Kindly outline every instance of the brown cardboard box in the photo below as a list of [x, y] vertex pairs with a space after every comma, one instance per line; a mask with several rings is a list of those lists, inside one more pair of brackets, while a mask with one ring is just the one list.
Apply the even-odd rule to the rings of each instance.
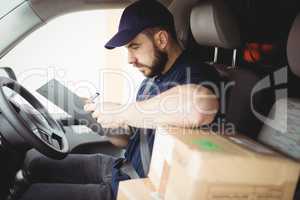
[[[149, 172], [149, 179], [158, 181], [155, 185], [166, 187], [165, 196], [165, 200], [250, 200], [292, 200], [295, 188], [299, 175], [299, 164], [247, 138], [238, 136], [232, 137], [224, 137], [208, 134], [202, 131], [187, 129], [175, 129], [171, 130], [159, 129], [156, 133], [156, 141], [160, 134], [169, 134], [169, 142], [173, 145], [165, 146], [166, 151], [171, 151], [172, 158], [164, 163], [162, 168], [166, 168], [160, 178], [156, 174], [156, 180]], [[165, 171], [169, 171], [167, 178], [163, 176]], [[154, 146], [154, 155], [156, 150], [156, 146]]]
[[119, 185], [117, 200], [156, 200], [160, 199], [160, 198], [157, 192], [156, 193], [152, 184], [148, 178], [144, 178], [146, 179], [138, 179], [125, 181], [121, 181]]
[[172, 166], [172, 159], [173, 155], [172, 155], [174, 147], [175, 142], [175, 138], [168, 134], [164, 134], [164, 129], [158, 128], [156, 132], [157, 133], [155, 137], [155, 141], [154, 142], [152, 155], [149, 172], [148, 176], [153, 185], [155, 189], [155, 190], [159, 192], [161, 196], [164, 196], [169, 175], [171, 164]]

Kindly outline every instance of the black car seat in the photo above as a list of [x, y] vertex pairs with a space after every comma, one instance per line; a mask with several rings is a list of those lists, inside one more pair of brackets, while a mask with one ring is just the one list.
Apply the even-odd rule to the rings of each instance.
[[[256, 138], [263, 124], [261, 120], [260, 121], [252, 111], [253, 107], [262, 115], [267, 116], [273, 103], [273, 97], [270, 91], [262, 91], [258, 92], [254, 95], [251, 94], [252, 90], [255, 86], [263, 77], [258, 73], [249, 69], [238, 67], [233, 68], [229, 66], [223, 66], [212, 64], [227, 81], [222, 83], [220, 91], [221, 113], [225, 115], [226, 123], [225, 128], [234, 126], [236, 132], [242, 133], [248, 135], [249, 137]], [[229, 7], [228, 8], [223, 0], [206, 0], [205, 1], [201, 1], [192, 9], [190, 21], [192, 34], [198, 44], [203, 45], [228, 49], [233, 49], [241, 47], [241, 37], [237, 22]]]
[[[287, 91], [283, 91], [287, 88], [280, 88], [275, 92], [279, 93], [283, 93], [286, 97], [278, 98], [273, 106], [269, 116], [258, 137], [259, 141], [271, 146], [276, 149], [286, 154], [299, 161], [300, 159], [300, 98], [288, 98]], [[300, 77], [300, 58], [299, 54], [300, 50], [300, 15], [299, 13], [294, 21], [291, 29], [289, 34], [287, 46], [287, 55], [290, 71], [296, 76]], [[277, 74], [277, 83], [282, 84], [288, 81], [287, 77], [287, 67], [282, 69], [281, 73]], [[300, 182], [298, 185], [295, 195], [294, 200], [300, 200]]]

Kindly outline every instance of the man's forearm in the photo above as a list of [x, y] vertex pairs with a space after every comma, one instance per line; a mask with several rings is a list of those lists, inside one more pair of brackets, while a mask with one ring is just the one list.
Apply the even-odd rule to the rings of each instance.
[[134, 103], [127, 106], [123, 106], [119, 104], [109, 102], [105, 102], [98, 104], [91, 103], [84, 106], [87, 112], [92, 112], [92, 116], [98, 120], [96, 121], [106, 128], [115, 128], [131, 126], [142, 128], [155, 128], [159, 126], [164, 126], [193, 127], [198, 127], [202, 125], [209, 124], [214, 118], [219, 106], [218, 98], [208, 89], [200, 85], [190, 84], [174, 87], [156, 96], [147, 100]]
[[131, 104], [123, 113], [128, 125], [137, 127], [148, 128], [154, 128], [161, 126], [169, 125], [183, 127], [194, 127], [209, 124], [214, 118], [219, 106], [217, 97], [208, 89], [198, 85], [190, 84], [175, 87], [166, 91], [163, 93], [152, 98], [151, 99]]

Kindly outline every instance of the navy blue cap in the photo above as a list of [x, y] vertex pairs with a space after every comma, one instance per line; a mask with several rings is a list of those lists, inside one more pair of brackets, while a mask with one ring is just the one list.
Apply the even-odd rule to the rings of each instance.
[[105, 48], [111, 49], [125, 45], [131, 41], [134, 37], [147, 28], [159, 26], [169, 27], [174, 30], [174, 21], [173, 16], [166, 7], [165, 7], [160, 3], [155, 0], [139, 0], [132, 4], [127, 7], [123, 12], [119, 25], [118, 31], [111, 39], [111, 40], [106, 43]]

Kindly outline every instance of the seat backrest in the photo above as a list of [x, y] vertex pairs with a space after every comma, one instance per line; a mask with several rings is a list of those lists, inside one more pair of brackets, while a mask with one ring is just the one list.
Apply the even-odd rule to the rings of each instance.
[[[266, 95], [266, 92], [260, 92], [253, 96], [254, 99], [251, 99], [252, 95], [251, 94], [252, 90], [262, 77], [257, 72], [245, 69], [237, 69], [227, 68], [227, 66], [212, 64], [220, 73], [221, 76], [226, 77], [228, 81], [224, 83], [221, 83], [220, 91], [221, 113], [226, 118], [226, 124], [232, 124], [235, 128], [237, 132], [243, 133], [253, 138], [256, 138], [263, 123], [251, 111], [251, 102], [254, 103], [254, 107], [261, 107], [261, 105], [270, 105], [259, 109], [262, 114], [267, 115], [272, 105], [272, 95]], [[241, 44], [241, 37], [237, 21], [231, 11], [222, 0], [202, 0], [192, 9], [190, 22], [192, 34], [199, 45], [203, 45], [228, 49], [240, 48]]]
[[231, 78], [230, 78], [235, 84], [231, 89], [228, 97], [226, 117], [227, 123], [233, 123], [237, 131], [238, 132], [246, 135], [251, 138], [256, 139], [263, 125], [263, 121], [262, 121], [255, 115], [255, 111], [264, 116], [267, 116], [271, 108], [274, 101], [274, 97], [273, 93], [271, 89], [259, 91], [254, 94], [253, 91], [257, 84], [262, 80], [264, 75], [261, 75], [248, 69], [240, 69], [238, 70], [232, 70], [228, 72], [230, 74]]
[[[268, 118], [269, 121], [263, 127], [259, 135], [258, 140], [267, 145], [268, 145], [297, 160], [300, 161], [300, 99], [285, 98], [281, 98], [276, 100], [275, 104], [273, 105], [272, 109]], [[291, 29], [289, 34], [287, 46], [287, 56], [290, 69], [292, 73], [296, 76], [300, 77], [300, 58], [299, 54], [300, 50], [300, 12], [294, 21]], [[294, 199], [296, 200], [300, 199], [300, 181], [299, 181], [295, 192]], [[289, 77], [286, 73], [284, 77]]]
[[[271, 110], [269, 117], [268, 116], [269, 121], [264, 126], [259, 136], [259, 140], [285, 153], [298, 160], [300, 160], [300, 99], [292, 98], [288, 98], [286, 90], [286, 97], [284, 98], [277, 99]], [[300, 13], [296, 18], [293, 24], [289, 35], [287, 47], [287, 53], [288, 61], [290, 69], [296, 76], [300, 77], [300, 58], [299, 54], [300, 50]], [[288, 82], [287, 74], [281, 74], [281, 76], [285, 76], [285, 81]], [[282, 92], [280, 88], [277, 92]], [[281, 78], [278, 75], [277, 78]]]

